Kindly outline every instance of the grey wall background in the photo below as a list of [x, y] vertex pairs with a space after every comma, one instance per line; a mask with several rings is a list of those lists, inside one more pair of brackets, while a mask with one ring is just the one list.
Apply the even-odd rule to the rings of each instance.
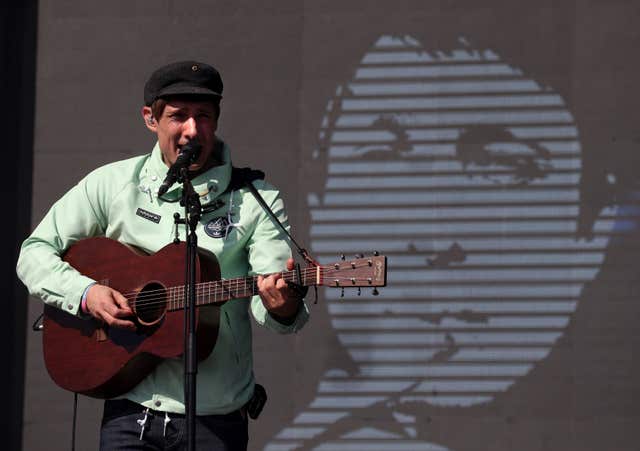
[[[640, 40], [637, 29], [639, 6], [633, 1], [515, 2], [396, 1], [392, 2], [282, 1], [268, 5], [252, 2], [185, 1], [58, 1], [40, 1], [32, 217], [36, 225], [50, 204], [90, 170], [106, 162], [148, 152], [154, 143], [140, 119], [143, 83], [152, 69], [172, 60], [192, 58], [210, 62], [221, 70], [226, 85], [220, 132], [233, 148], [235, 164], [262, 168], [283, 192], [294, 229], [302, 241], [312, 241], [307, 195], [325, 190], [327, 161], [312, 158], [314, 149], [323, 147], [319, 136], [328, 102], [335, 97], [337, 87], [351, 82], [362, 58], [382, 36], [411, 36], [429, 51], [456, 48], [462, 36], [476, 49], [491, 49], [511, 65], [562, 97], [580, 132], [582, 158], [578, 225], [586, 234], [605, 205], [634, 203], [628, 200], [636, 188], [639, 134], [636, 126], [640, 68], [635, 57]], [[352, 427], [373, 427], [401, 438], [380, 438], [381, 449], [522, 450], [636, 450], [638, 366], [632, 359], [637, 348], [637, 232], [632, 230], [610, 241], [596, 276], [581, 290], [579, 306], [549, 354], [515, 384], [488, 403], [464, 408], [443, 408], [424, 403], [412, 410], [414, 438], [386, 414], [351, 413], [359, 422], [342, 431], [327, 429], [320, 442], [277, 438], [313, 402], [326, 371], [353, 365], [332, 323], [322, 291], [320, 302], [312, 307], [313, 320], [299, 335], [282, 337], [254, 329], [255, 374], [269, 388], [270, 400], [260, 421], [251, 424], [251, 450], [295, 444], [332, 449], [365, 449], [372, 440], [340, 439]], [[73, 397], [50, 383], [42, 362], [40, 336], [29, 332], [26, 356], [23, 450], [68, 449]], [[78, 449], [95, 449], [101, 412], [100, 402], [80, 398]], [[30, 300], [28, 325], [42, 309], [38, 301]]]

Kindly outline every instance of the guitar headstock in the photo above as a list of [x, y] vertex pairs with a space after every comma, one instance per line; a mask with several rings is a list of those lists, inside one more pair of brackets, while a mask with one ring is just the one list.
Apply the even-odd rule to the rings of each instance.
[[382, 287], [386, 286], [386, 276], [387, 272], [386, 257], [379, 255], [375, 255], [367, 257], [361, 255], [354, 259], [350, 260], [343, 260], [327, 265], [323, 265], [320, 285], [325, 286], [339, 288]]

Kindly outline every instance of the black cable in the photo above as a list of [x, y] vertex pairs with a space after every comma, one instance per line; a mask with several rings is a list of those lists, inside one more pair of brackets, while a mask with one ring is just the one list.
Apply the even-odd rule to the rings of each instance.
[[43, 324], [41, 322], [42, 318], [43, 320], [44, 313], [41, 313], [32, 325], [32, 331], [37, 332], [42, 332], [42, 331], [44, 328]]
[[74, 398], [73, 417], [72, 424], [71, 445], [71, 451], [75, 451], [76, 428], [77, 412], [77, 405], [78, 395], [75, 391], [74, 394]]

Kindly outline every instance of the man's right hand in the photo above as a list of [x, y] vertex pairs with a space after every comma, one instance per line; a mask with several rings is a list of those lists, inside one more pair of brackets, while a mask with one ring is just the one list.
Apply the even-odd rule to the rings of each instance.
[[127, 299], [119, 292], [109, 287], [103, 285], [95, 284], [88, 289], [86, 296], [86, 306], [89, 314], [110, 326], [115, 327], [132, 330], [136, 329], [134, 322], [130, 320], [121, 319], [123, 318], [132, 317], [134, 314], [128, 303]]

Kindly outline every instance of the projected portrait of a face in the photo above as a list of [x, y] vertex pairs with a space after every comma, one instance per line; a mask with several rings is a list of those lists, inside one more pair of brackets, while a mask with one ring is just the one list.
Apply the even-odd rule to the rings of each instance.
[[476, 48], [463, 37], [450, 48], [428, 50], [412, 36], [382, 35], [364, 55], [350, 80], [336, 88], [335, 98], [329, 99], [312, 158], [326, 162], [326, 180], [310, 196], [312, 251], [326, 264], [339, 256], [376, 250], [388, 256], [388, 285], [377, 297], [353, 291], [326, 290], [325, 295], [334, 332], [351, 361], [343, 367], [327, 368], [318, 385], [315, 399], [286, 427], [277, 433], [267, 447], [269, 451], [302, 449], [333, 450], [446, 450], [448, 445], [429, 438], [420, 419], [432, 409], [462, 409], [491, 403], [495, 396], [508, 390], [545, 358], [563, 334], [579, 304], [580, 292], [599, 270], [610, 237], [625, 227], [612, 208], [605, 209], [593, 225], [589, 239], [577, 235], [581, 165], [580, 131], [562, 96], [503, 59], [497, 51]]

